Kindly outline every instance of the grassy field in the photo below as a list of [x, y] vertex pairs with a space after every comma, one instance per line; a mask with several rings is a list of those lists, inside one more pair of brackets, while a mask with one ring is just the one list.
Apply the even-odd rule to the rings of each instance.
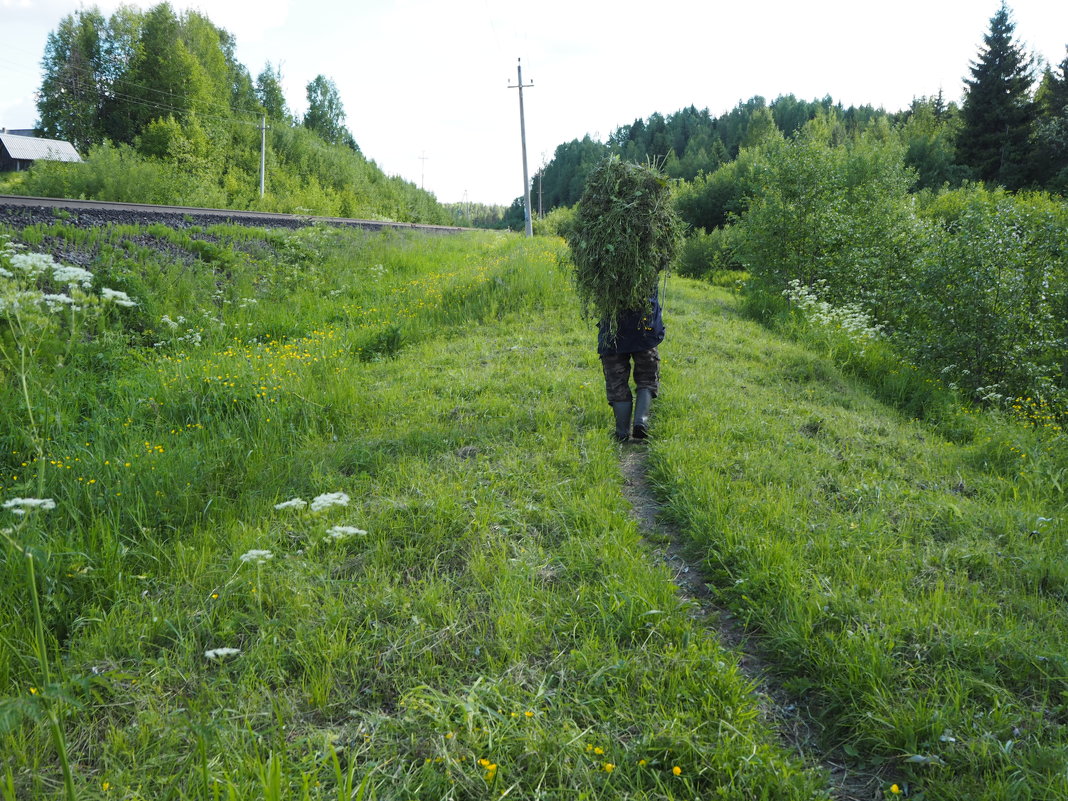
[[[1068, 613], [1068, 571], [1064, 498], [1065, 438], [1057, 427], [1040, 420], [1020, 425], [963, 409], [950, 410], [929, 379], [910, 379], [937, 409], [939, 419], [921, 423], [872, 398], [872, 384], [853, 380], [834, 366], [832, 355], [874, 380], [881, 395], [894, 395], [906, 382], [871, 342], [868, 355], [844, 354], [842, 338], [812, 331], [799, 342], [770, 338], [766, 330], [738, 316], [734, 298], [684, 284], [677, 289], [673, 334], [677, 348], [665, 374], [668, 385], [688, 388], [665, 397], [652, 454], [653, 474], [672, 517], [688, 535], [720, 600], [758, 631], [779, 676], [822, 725], [827, 742], [874, 766], [904, 775], [900, 787], [928, 798], [1068, 798]], [[873, 376], [871, 364], [883, 365], [888, 375]]]
[[[579, 320], [560, 243], [489, 234], [441, 238], [319, 230], [279, 233], [229, 227], [177, 232], [159, 227], [84, 231], [60, 224], [16, 233], [30, 247], [89, 264], [95, 284], [128, 293], [137, 306], [92, 305], [57, 320], [24, 317], [5, 332], [0, 500], [49, 499], [56, 508], [5, 508], [0, 600], [0, 798], [143, 799], [707, 799], [811, 799], [829, 795], [816, 756], [790, 752], [730, 652], [678, 592], [630, 517], [590, 327]], [[1068, 794], [1063, 479], [1058, 433], [962, 412], [922, 424], [873, 399], [871, 384], [840, 373], [824, 341], [781, 337], [747, 320], [729, 291], [678, 279], [668, 287], [664, 385], [647, 460], [666, 517], [685, 535], [717, 598], [753, 629], [773, 675], [822, 730], [822, 744], [885, 776], [884, 795], [916, 798], [1057, 798]]]

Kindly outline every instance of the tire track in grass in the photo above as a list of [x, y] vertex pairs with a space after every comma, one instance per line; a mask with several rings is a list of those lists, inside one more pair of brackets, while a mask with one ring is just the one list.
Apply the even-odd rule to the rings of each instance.
[[753, 685], [759, 708], [771, 727], [778, 733], [784, 746], [798, 755], [804, 763], [822, 769], [828, 779], [828, 790], [833, 798], [843, 801], [873, 801], [884, 798], [885, 779], [877, 774], [855, 770], [849, 767], [842, 754], [826, 752], [818, 746], [818, 729], [771, 674], [768, 661], [761, 655], [759, 646], [732, 613], [716, 604], [703, 578], [699, 563], [688, 556], [683, 536], [661, 513], [662, 508], [648, 480], [647, 447], [633, 442], [622, 447], [620, 466], [624, 481], [623, 492], [644, 540], [649, 544], [653, 556], [668, 568], [679, 597], [691, 605], [693, 618], [708, 627], [724, 646], [736, 654], [740, 671]]

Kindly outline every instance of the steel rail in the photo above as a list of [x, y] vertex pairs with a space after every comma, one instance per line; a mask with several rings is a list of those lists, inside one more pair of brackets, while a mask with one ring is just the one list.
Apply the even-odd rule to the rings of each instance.
[[7, 207], [49, 208], [73, 211], [126, 212], [153, 214], [187, 215], [202, 217], [213, 217], [233, 221], [249, 221], [261, 224], [273, 221], [287, 225], [318, 223], [349, 226], [370, 230], [395, 229], [418, 230], [430, 233], [454, 233], [473, 229], [461, 227], [335, 217], [240, 210], [111, 202], [103, 201], [6, 195], [0, 195], [0, 209]]

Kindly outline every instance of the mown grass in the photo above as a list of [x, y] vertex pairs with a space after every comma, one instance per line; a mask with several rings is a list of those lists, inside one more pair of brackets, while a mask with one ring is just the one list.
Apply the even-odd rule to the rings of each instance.
[[[88, 254], [93, 272], [140, 302], [79, 339], [74, 358], [44, 361], [29, 374], [45, 455], [37, 457], [12, 374], [5, 374], [1, 498], [44, 493], [58, 508], [10, 519], [0, 570], [0, 795], [12, 798], [64, 797], [63, 766], [69, 763], [77, 797], [138, 799], [295, 798], [813, 798], [823, 783], [786, 753], [761, 717], [747, 682], [645, 550], [620, 490], [617, 448], [610, 439], [592, 331], [578, 322], [558, 244], [492, 236], [434, 239], [320, 231], [284, 235], [231, 228], [178, 233], [158, 228], [83, 232], [60, 225], [18, 233], [36, 248]], [[320, 511], [274, 507], [288, 500], [344, 492], [351, 500]], [[60, 723], [60, 752], [49, 719]]]
[[[860, 345], [820, 329], [795, 329], [793, 339], [779, 339], [741, 314], [739, 299], [723, 291], [678, 281], [668, 308], [672, 335], [664, 347], [666, 387], [650, 455], [653, 476], [666, 506], [703, 561], [715, 595], [756, 631], [777, 676], [822, 727], [826, 742], [899, 779], [905, 796], [932, 799], [1068, 798], [1068, 640], [1064, 433], [1054, 426], [1032, 425], [955, 407], [948, 392], [904, 365], [878, 343]], [[929, 423], [899, 412], [928, 413]]]

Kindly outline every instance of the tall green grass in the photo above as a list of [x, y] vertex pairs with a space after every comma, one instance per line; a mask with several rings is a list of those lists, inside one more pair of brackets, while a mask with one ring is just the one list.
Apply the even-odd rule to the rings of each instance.
[[[42, 459], [30, 452], [13, 374], [4, 373], [0, 499], [41, 491], [57, 505], [19, 518], [0, 557], [0, 797], [59, 798], [68, 765], [77, 797], [142, 799], [295, 798], [819, 798], [821, 781], [777, 744], [732, 656], [717, 644], [645, 549], [620, 491], [617, 449], [609, 437], [592, 330], [579, 323], [558, 243], [494, 235], [441, 238], [319, 230], [277, 234], [230, 227], [178, 232], [158, 227], [82, 231], [59, 224], [16, 232], [36, 249], [87, 257], [97, 280], [128, 292], [140, 304], [101, 321], [65, 361], [43, 361], [29, 373], [46, 448]], [[334, 498], [321, 512], [287, 501]], [[40, 605], [40, 648], [31, 609]], [[26, 579], [26, 550], [37, 573]]]
[[[0, 798], [268, 798], [808, 798], [824, 796], [824, 781], [783, 749], [736, 664], [652, 559], [626, 506], [590, 327], [580, 323], [558, 241], [493, 235], [431, 238], [405, 233], [118, 227], [85, 231], [61, 223], [11, 232], [32, 248], [88, 263], [98, 284], [125, 291], [139, 303], [52, 332], [31, 365], [4, 364], [0, 500], [46, 496], [57, 508], [5, 514], [0, 581]], [[1068, 698], [1063, 432], [957, 407], [950, 394], [901, 368], [875, 341], [861, 346], [838, 330], [795, 324], [787, 339], [748, 320], [730, 292], [678, 279], [667, 290], [663, 385], [649, 457], [656, 493], [702, 563], [713, 593], [755, 632], [770, 673], [815, 723], [823, 746], [883, 776], [908, 798], [1057, 798], [1065, 795]], [[316, 512], [307, 505], [322, 495], [336, 503]]]
[[[827, 327], [808, 327], [783, 340], [743, 317], [737, 297], [679, 280], [667, 310], [672, 332], [663, 349], [665, 391], [650, 456], [655, 480], [672, 517], [698, 548], [716, 597], [757, 632], [776, 675], [823, 728], [825, 742], [898, 779], [908, 797], [990, 799], [1068, 797], [1068, 650], [1068, 571], [1065, 567], [1065, 437], [1061, 431], [955, 407], [951, 395], [919, 374], [899, 375], [905, 368], [875, 341], [861, 344]], [[900, 412], [928, 413], [931, 423]]]

